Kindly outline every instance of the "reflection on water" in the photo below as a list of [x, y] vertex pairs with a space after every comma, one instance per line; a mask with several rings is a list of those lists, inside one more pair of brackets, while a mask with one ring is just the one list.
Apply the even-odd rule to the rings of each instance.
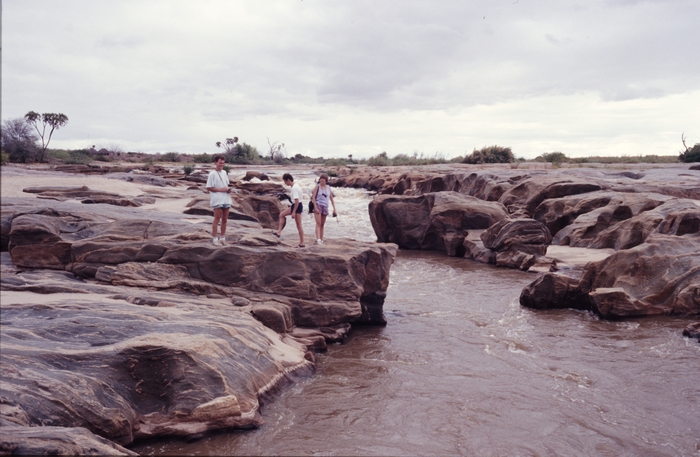
[[402, 251], [394, 264], [385, 307], [388, 326], [354, 329], [345, 345], [332, 345], [327, 353], [318, 356], [318, 371], [306, 380], [286, 388], [261, 411], [268, 423], [256, 431], [217, 433], [193, 442], [172, 441], [140, 444], [135, 450], [145, 454], [233, 455], [604, 455], [700, 455], [700, 382], [700, 344], [680, 336], [687, 320], [649, 319], [621, 322], [602, 321], [589, 313], [565, 310], [537, 312], [520, 307], [517, 300], [523, 287], [534, 279], [533, 274], [491, 267], [434, 253]]

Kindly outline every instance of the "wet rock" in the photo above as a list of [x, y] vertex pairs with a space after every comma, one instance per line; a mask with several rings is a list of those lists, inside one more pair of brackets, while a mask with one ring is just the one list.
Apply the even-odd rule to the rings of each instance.
[[269, 177], [265, 173], [253, 171], [247, 171], [243, 179], [245, 181], [250, 181], [253, 179], [257, 179], [261, 181], [268, 181]]
[[4, 422], [0, 428], [0, 454], [5, 455], [93, 455], [97, 456], [112, 455], [137, 456], [138, 454], [108, 440], [92, 433], [84, 427], [55, 427], [49, 426], [31, 427], [8, 425]]
[[622, 193], [609, 191], [600, 191], [584, 194], [572, 195], [559, 198], [553, 198], [543, 201], [535, 210], [533, 218], [545, 224], [554, 237], [559, 231], [573, 223], [579, 216], [597, 210], [595, 225], [588, 229], [586, 236], [590, 237], [615, 223], [646, 211], [653, 209], [671, 199], [671, 197], [655, 194]]
[[532, 217], [537, 207], [546, 199], [557, 198], [565, 196], [589, 193], [603, 189], [603, 185], [581, 178], [569, 179], [557, 176], [544, 176], [536, 176], [528, 177], [522, 180], [517, 184], [506, 190], [498, 201], [508, 208], [510, 212], [516, 212], [520, 207], [528, 217]]
[[568, 271], [566, 272], [554, 272], [546, 273], [539, 277], [523, 289], [520, 296], [520, 301], [521, 305], [529, 308], [540, 309], [573, 308], [572, 309], [591, 310], [591, 304], [588, 295], [588, 288], [581, 283], [582, 271]]
[[170, 435], [192, 436], [210, 430], [256, 426], [262, 422], [257, 412], [261, 395], [292, 374], [308, 373], [314, 368], [305, 358], [306, 347], [283, 342], [278, 334], [266, 328], [246, 312], [235, 312], [228, 304], [206, 303], [192, 297], [186, 302], [182, 296], [160, 294], [149, 301], [178, 303], [174, 308], [137, 305], [113, 299], [91, 297], [67, 299], [47, 297], [41, 304], [23, 303], [3, 304], [3, 350], [0, 356], [3, 367], [3, 383], [0, 390], [3, 405], [0, 416], [7, 423], [29, 427], [49, 426], [84, 427], [94, 433], [123, 445], [132, 443], [134, 439]]
[[688, 316], [700, 316], [700, 239], [696, 236], [671, 236], [658, 234], [649, 237], [644, 243], [629, 249], [621, 250], [603, 260], [587, 264], [580, 279], [570, 277], [562, 272], [544, 274], [523, 290], [520, 301], [523, 306], [538, 308], [566, 308], [589, 309], [608, 319], [615, 319], [655, 315]]
[[46, 268], [68, 270], [80, 277], [91, 278], [114, 285], [179, 290], [206, 295], [229, 295], [229, 288], [236, 287], [297, 299], [294, 314], [300, 325], [325, 326], [348, 322], [385, 323], [381, 310], [396, 246], [369, 244], [346, 241], [301, 250], [291, 249], [272, 236], [253, 230], [237, 230], [229, 238], [230, 244], [224, 248], [211, 245], [207, 228], [193, 226], [187, 223], [129, 219], [100, 223], [94, 219], [81, 222], [80, 214], [56, 213], [19, 215], [13, 218], [9, 244], [11, 258], [16, 265], [27, 268]]
[[552, 236], [546, 226], [540, 222], [533, 219], [503, 219], [489, 227], [481, 236], [485, 248], [498, 252], [503, 252], [508, 251], [539, 255], [545, 255], [547, 248], [552, 240]]
[[700, 322], [696, 322], [698, 323], [692, 323], [687, 326], [683, 331], [683, 335], [690, 338], [694, 338], [698, 339], [698, 342], [700, 342]]
[[[277, 228], [279, 215], [285, 208], [277, 197], [266, 195], [262, 195], [235, 193], [231, 195], [232, 199], [232, 204], [228, 218], [231, 220], [239, 220], [256, 222], [266, 228], [272, 229]], [[187, 204], [187, 209], [183, 212], [186, 214], [191, 214], [213, 216], [213, 210], [210, 205], [210, 200], [208, 196], [202, 196], [195, 198]]]
[[610, 204], [577, 217], [570, 225], [559, 231], [553, 240], [554, 244], [601, 249], [608, 248], [618, 250], [631, 248], [644, 242], [651, 234], [658, 233], [679, 234], [696, 233], [700, 232], [700, 207], [693, 200], [677, 199], [669, 199], [658, 204], [658, 200], [639, 198], [640, 205], [634, 206], [617, 204], [612, 199]]
[[293, 327], [293, 320], [290, 306], [280, 303], [268, 302], [266, 303], [257, 303], [252, 306], [252, 315], [267, 327], [281, 334], [285, 333]]
[[469, 229], [484, 229], [509, 216], [502, 205], [494, 202], [488, 202], [454, 192], [438, 192], [416, 196], [378, 196], [369, 204], [370, 220], [380, 242], [389, 242], [398, 244], [400, 248], [411, 249], [442, 250], [455, 255], [464, 255], [461, 247]]

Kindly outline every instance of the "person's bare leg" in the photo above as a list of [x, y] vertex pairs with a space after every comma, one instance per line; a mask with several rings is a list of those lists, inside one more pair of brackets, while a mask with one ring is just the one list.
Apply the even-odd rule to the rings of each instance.
[[286, 220], [285, 219], [287, 215], [291, 214], [291, 210], [287, 209], [280, 213], [279, 220], [278, 231], [276, 232], [279, 238], [280, 235], [281, 237], [281, 233], [283, 229], [286, 224]]
[[319, 230], [320, 237], [319, 238], [322, 242], [324, 238], [324, 228], [327, 217], [327, 215], [321, 215], [320, 219], [321, 219], [319, 226], [318, 224], [317, 226]]
[[220, 231], [221, 235], [220, 239], [223, 245], [225, 243], [225, 239], [227, 224], [228, 217], [230, 209], [231, 208], [226, 208], [221, 210], [221, 227]]
[[222, 213], [222, 209], [220, 208], [215, 208], [213, 211], [214, 216], [212, 224], [212, 237], [215, 238], [217, 237], [217, 231], [220, 219], [221, 219]]
[[322, 238], [321, 218], [322, 218], [321, 214], [315, 211], [314, 215], [316, 224], [315, 225], [315, 232], [316, 240], [321, 240]]
[[297, 213], [294, 216], [299, 234], [300, 243], [299, 244], [303, 246], [304, 244], [304, 233], [302, 223], [302, 219], [301, 214]]

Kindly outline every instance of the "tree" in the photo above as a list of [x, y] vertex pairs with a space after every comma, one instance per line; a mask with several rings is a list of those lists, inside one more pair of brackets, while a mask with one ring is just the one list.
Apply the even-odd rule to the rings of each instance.
[[284, 158], [285, 158], [286, 154], [285, 143], [272, 142], [271, 144], [269, 137], [267, 139], [269, 147], [269, 155], [271, 160], [275, 163], [281, 163]]
[[[46, 161], [46, 151], [54, 131], [66, 125], [68, 121], [68, 117], [64, 114], [60, 113], [46, 113], [40, 114], [30, 110], [23, 118], [30, 124], [33, 125], [40, 137], [42, 142], [42, 147], [39, 161]], [[45, 137], [47, 126], [51, 127], [47, 138]], [[38, 123], [42, 124], [41, 130], [39, 130]]]
[[463, 158], [463, 163], [472, 164], [495, 163], [511, 163], [515, 161], [511, 148], [495, 145], [486, 147], [479, 150], [474, 149], [472, 154]]
[[696, 143], [692, 148], [688, 148], [685, 142], [685, 137], [682, 133], [682, 141], [684, 148], [685, 146], [685, 151], [680, 153], [679, 158], [680, 161], [686, 163], [696, 162], [700, 162], [700, 143]]
[[38, 161], [40, 151], [37, 145], [38, 138], [33, 132], [30, 125], [26, 122], [24, 118], [8, 119], [3, 122], [1, 130], [1, 148], [3, 152], [8, 155], [9, 161], [22, 163]]
[[217, 148], [221, 148], [223, 147], [226, 154], [233, 154], [234, 152], [235, 147], [238, 142], [238, 137], [235, 137], [231, 138], [226, 138], [226, 139], [225, 143], [219, 142], [214, 143], [216, 144]]

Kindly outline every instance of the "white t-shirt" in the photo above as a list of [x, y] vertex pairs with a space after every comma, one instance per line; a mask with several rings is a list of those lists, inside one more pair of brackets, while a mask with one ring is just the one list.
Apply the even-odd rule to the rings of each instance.
[[[208, 188], [221, 188], [230, 186], [227, 172], [225, 171], [218, 172], [217, 170], [212, 170], [209, 174], [206, 186]], [[223, 205], [225, 204], [230, 205], [232, 204], [231, 198], [229, 194], [225, 192], [210, 192], [210, 205], [213, 207]]]
[[291, 194], [292, 204], [296, 203], [295, 202], [295, 199], [298, 199], [299, 203], [301, 204], [303, 200], [303, 192], [301, 188], [298, 183], [294, 183], [291, 188]]

